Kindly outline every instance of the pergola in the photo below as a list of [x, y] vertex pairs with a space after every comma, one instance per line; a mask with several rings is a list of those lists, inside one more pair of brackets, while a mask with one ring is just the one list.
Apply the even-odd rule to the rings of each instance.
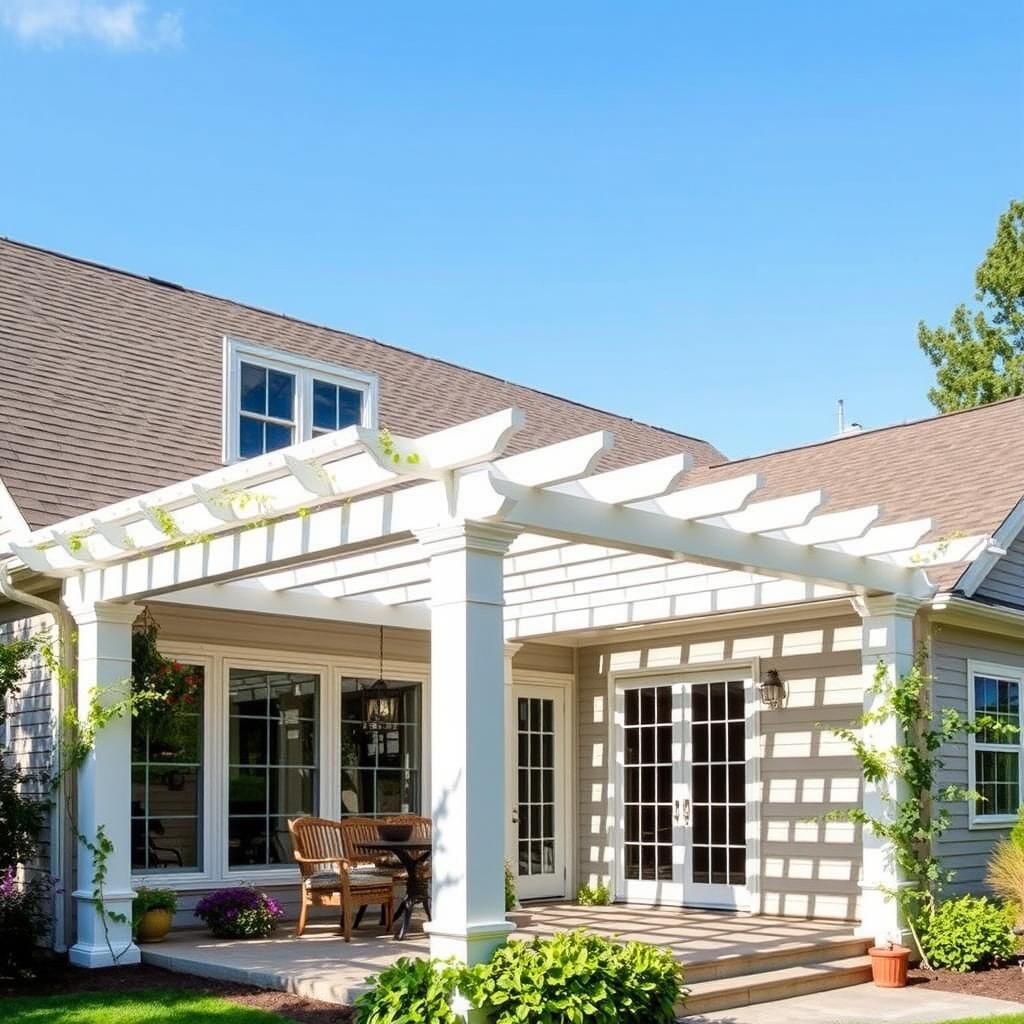
[[[504, 455], [526, 418], [513, 408], [415, 439], [352, 427], [133, 498], [18, 538], [0, 558], [63, 581], [64, 601], [79, 626], [79, 695], [123, 681], [130, 673], [130, 626], [145, 600], [431, 630], [432, 725], [444, 738], [431, 746], [435, 826], [433, 954], [475, 960], [488, 955], [507, 933], [502, 890], [504, 761], [504, 642], [847, 595], [860, 602], [865, 618], [864, 662], [883, 656], [897, 670], [913, 653], [912, 614], [937, 591], [925, 571], [931, 564], [971, 561], [992, 545], [988, 536], [959, 537], [923, 544], [931, 519], [877, 525], [883, 513], [877, 505], [825, 513], [823, 490], [759, 501], [763, 481], [755, 474], [688, 487], [689, 457], [681, 454], [599, 474], [593, 468], [614, 439], [603, 431], [515, 455]], [[102, 729], [79, 781], [80, 830], [90, 836], [101, 823], [114, 844], [105, 894], [108, 909], [123, 909], [131, 899], [129, 819], [129, 724], [122, 721]], [[96, 967], [110, 962], [104, 927], [87, 891], [78, 892], [79, 937], [72, 959]], [[865, 850], [865, 874], [882, 885], [891, 872]], [[92, 854], [79, 850], [79, 880], [92, 877]]]

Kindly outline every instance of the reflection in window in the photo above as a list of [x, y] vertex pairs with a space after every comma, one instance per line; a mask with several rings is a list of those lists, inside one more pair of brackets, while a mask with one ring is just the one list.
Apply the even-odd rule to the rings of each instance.
[[231, 867], [289, 864], [292, 860], [287, 819], [317, 813], [317, 733], [319, 676], [308, 674], [231, 668], [229, 680], [229, 753], [228, 862]]
[[137, 717], [132, 720], [131, 808], [132, 870], [141, 872], [155, 869], [197, 871], [202, 869], [200, 822], [202, 818], [202, 740], [203, 668], [195, 666], [192, 671], [200, 683], [194, 712], [179, 712], [156, 728], [147, 727]]
[[343, 815], [378, 816], [402, 813], [420, 813], [421, 802], [420, 783], [420, 684], [388, 681], [388, 693], [399, 696], [399, 714], [393, 728], [374, 730], [366, 728], [363, 719], [363, 691], [375, 680], [345, 678], [343, 682], [342, 705], [342, 745], [341, 798]]
[[239, 429], [239, 454], [243, 459], [256, 456], [291, 445], [294, 440], [295, 418], [295, 377], [291, 374], [252, 363], [242, 362], [240, 368]]
[[[975, 771], [975, 788], [981, 798], [976, 805], [976, 816], [981, 817], [999, 815], [1016, 815], [1021, 802], [1020, 785], [1020, 753], [1021, 736], [1019, 732], [998, 732], [990, 727], [977, 732], [974, 745]], [[974, 706], [977, 719], [988, 718], [1003, 726], [1020, 727], [1020, 699], [1019, 682], [982, 675], [974, 675]]]
[[331, 431], [362, 423], [362, 406], [363, 396], [361, 391], [326, 381], [316, 379], [313, 383], [313, 436], [318, 436]]

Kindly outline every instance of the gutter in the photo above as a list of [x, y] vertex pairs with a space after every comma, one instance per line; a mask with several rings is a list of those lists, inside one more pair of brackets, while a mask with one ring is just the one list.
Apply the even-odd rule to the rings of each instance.
[[941, 593], [935, 595], [930, 604], [933, 621], [942, 624], [955, 625], [993, 633], [1024, 638], [1024, 609], [1017, 609], [1007, 606], [990, 605], [966, 598], [956, 593]]
[[[64, 807], [69, 795], [67, 791], [68, 781], [62, 777], [55, 793], [50, 816], [50, 874], [64, 889], [53, 899], [53, 948], [57, 953], [67, 952], [67, 924], [70, 920], [70, 905], [72, 886], [64, 868], [73, 861], [69, 850], [69, 833], [65, 826]], [[19, 589], [12, 584], [7, 561], [1, 561], [0, 566], [0, 595], [17, 604], [23, 605], [49, 615], [53, 618], [57, 633], [57, 662], [63, 666], [70, 666], [70, 620], [65, 610], [58, 604]], [[67, 706], [67, 696], [59, 678], [51, 681], [51, 702], [52, 770], [60, 772], [60, 725]]]

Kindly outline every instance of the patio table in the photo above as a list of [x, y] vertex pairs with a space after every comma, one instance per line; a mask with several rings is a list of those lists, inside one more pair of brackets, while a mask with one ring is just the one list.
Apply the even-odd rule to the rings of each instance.
[[422, 905], [428, 921], [431, 919], [431, 904], [430, 879], [422, 874], [422, 869], [431, 858], [432, 842], [426, 839], [412, 839], [401, 841], [382, 840], [354, 844], [360, 851], [366, 853], [391, 853], [397, 857], [407, 874], [405, 897], [396, 912], [395, 938], [401, 940], [406, 938], [411, 922], [413, 908], [418, 903]]

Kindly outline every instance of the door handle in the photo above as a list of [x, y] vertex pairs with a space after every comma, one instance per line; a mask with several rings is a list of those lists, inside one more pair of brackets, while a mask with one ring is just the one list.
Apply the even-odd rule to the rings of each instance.
[[[682, 803], [682, 813], [683, 825], [688, 827], [690, 823], [691, 808], [689, 799], [685, 799]], [[677, 799], [675, 802], [675, 819], [678, 823], [680, 815], [680, 803]]]
[[512, 824], [519, 824], [518, 805], [513, 805], [512, 810]]

